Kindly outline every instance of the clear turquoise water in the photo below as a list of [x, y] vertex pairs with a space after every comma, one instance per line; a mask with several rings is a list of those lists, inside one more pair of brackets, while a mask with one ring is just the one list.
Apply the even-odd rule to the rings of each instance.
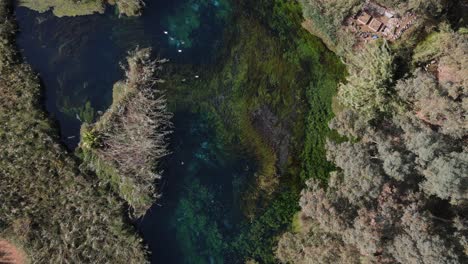
[[224, 149], [213, 140], [213, 132], [208, 124], [198, 116], [187, 113], [177, 113], [174, 120], [175, 130], [172, 145], [173, 153], [165, 160], [166, 164], [165, 179], [161, 186], [163, 193], [162, 199], [151, 208], [140, 224], [141, 230], [154, 253], [152, 257], [153, 263], [240, 263], [234, 254], [229, 256], [228, 243], [238, 231], [238, 225], [243, 219], [239, 204], [239, 195], [245, 187], [246, 179], [252, 175], [254, 166], [244, 158], [227, 153]]
[[[171, 63], [203, 66], [212, 62], [218, 49], [222, 47], [223, 26], [228, 22], [230, 8], [226, 0], [208, 0], [202, 1], [186, 0], [168, 1], [148, 1], [143, 17], [119, 19], [110, 8], [105, 14], [71, 18], [56, 18], [50, 12], [42, 14], [20, 7], [15, 9], [20, 31], [17, 41], [25, 59], [40, 76], [45, 88], [45, 103], [47, 111], [57, 120], [63, 142], [72, 150], [79, 141], [79, 129], [83, 120], [91, 121], [111, 104], [112, 85], [124, 76], [118, 64], [124, 60], [127, 51], [137, 46], [153, 48], [154, 55], [170, 59]], [[239, 203], [239, 197], [247, 178], [253, 175], [253, 165], [240, 153], [234, 153], [216, 142], [214, 132], [209, 123], [201, 116], [174, 109], [174, 133], [171, 138], [170, 146], [172, 154], [160, 163], [164, 173], [163, 179], [158, 185], [164, 195], [137, 224], [152, 253], [152, 263], [239, 263], [234, 253], [229, 255], [225, 244], [237, 233], [237, 227], [242, 220]]]

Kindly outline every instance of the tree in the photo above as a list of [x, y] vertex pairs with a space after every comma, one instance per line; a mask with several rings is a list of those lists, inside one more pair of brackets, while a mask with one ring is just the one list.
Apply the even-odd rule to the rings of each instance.
[[392, 254], [399, 263], [463, 263], [459, 253], [457, 253], [453, 242], [447, 234], [447, 230], [438, 230], [429, 213], [422, 211], [420, 206], [415, 203], [405, 208], [405, 212], [401, 220], [401, 226], [402, 230], [395, 238], [389, 249]]
[[402, 135], [402, 141], [405, 145], [406, 149], [416, 155], [415, 163], [421, 167], [425, 167], [437, 157], [447, 154], [460, 148], [460, 145], [455, 144], [454, 140], [448, 137], [434, 131], [420, 120], [411, 114], [404, 115], [398, 116], [393, 121], [403, 130]]
[[332, 186], [328, 190], [323, 189], [319, 183], [311, 179], [306, 182], [306, 188], [301, 193], [301, 198], [299, 203], [301, 207], [301, 211], [303, 215], [317, 222], [324, 231], [331, 233], [341, 233], [352, 226], [352, 222], [356, 214], [356, 208], [349, 200], [345, 198], [339, 190], [339, 186]]
[[396, 88], [399, 95], [402, 99], [410, 104], [416, 116], [426, 123], [440, 127], [440, 132], [447, 135], [457, 138], [463, 137], [468, 131], [468, 126], [466, 120], [466, 114], [468, 107], [464, 101], [465, 99], [459, 97], [460, 90], [446, 90], [453, 88], [453, 86], [447, 87], [442, 86], [428, 73], [421, 70], [416, 70], [413, 77], [397, 83]]
[[377, 158], [373, 157], [371, 153], [375, 151], [374, 146], [369, 143], [355, 143], [345, 142], [338, 145], [328, 140], [327, 145], [327, 158], [331, 161], [335, 163], [338, 167], [342, 169], [342, 177], [343, 183], [341, 187], [343, 194], [351, 203], [355, 204], [366, 203], [371, 201], [377, 197], [380, 192], [380, 188], [386, 180], [386, 177], [377, 162], [376, 164]]
[[341, 111], [333, 118], [329, 124], [330, 128], [338, 131], [342, 135], [346, 136], [350, 138], [359, 138], [365, 135], [366, 131], [369, 127], [366, 121], [354, 110], [347, 109], [342, 111]]
[[351, 55], [347, 62], [349, 71], [349, 75], [346, 79], [346, 83], [341, 84], [338, 89], [338, 98], [341, 104], [359, 113], [364, 118], [368, 120], [374, 118], [378, 112], [384, 112], [388, 111], [389, 104], [391, 100], [391, 96], [388, 87], [392, 81], [393, 75], [393, 56], [388, 46], [385, 41], [382, 45], [369, 45], [360, 53]]
[[[385, 43], [381, 46], [369, 46], [358, 54], [348, 54], [349, 75], [345, 83], [340, 85], [337, 98], [345, 109], [337, 114], [330, 124], [330, 128], [347, 137], [349, 141], [327, 142], [327, 159], [336, 165], [337, 171], [331, 173], [327, 183], [311, 179], [307, 182], [300, 199], [301, 214], [308, 223], [316, 228], [315, 232], [294, 234], [289, 232], [281, 238], [277, 253], [281, 261], [295, 263], [314, 263], [317, 259], [327, 264], [328, 248], [324, 244], [331, 243], [336, 248], [353, 248], [351, 262], [358, 258], [360, 263], [464, 263], [468, 261], [465, 211], [468, 199], [468, 157], [466, 145], [467, 126], [466, 119], [466, 59], [466, 37], [458, 33], [432, 34], [415, 49], [413, 60], [416, 70], [395, 82], [393, 72], [393, 56]], [[433, 15], [426, 12], [440, 13], [447, 1], [386, 0], [381, 3], [399, 10], [416, 12], [428, 17]], [[334, 262], [340, 263], [340, 253], [334, 251]], [[322, 1], [310, 1], [323, 8]]]
[[435, 159], [430, 164], [423, 172], [426, 179], [422, 184], [423, 189], [430, 194], [434, 194], [443, 199], [451, 199], [454, 204], [464, 201], [468, 201], [468, 152], [464, 151], [465, 152], [453, 152], [446, 156], [439, 157]]
[[338, 263], [347, 264], [360, 263], [360, 255], [357, 249], [352, 246], [345, 244], [337, 235], [333, 235], [322, 231], [318, 228], [313, 228], [311, 231], [303, 233], [285, 233], [278, 242], [278, 247], [276, 253], [277, 258], [283, 263], [308, 264], [340, 264]]

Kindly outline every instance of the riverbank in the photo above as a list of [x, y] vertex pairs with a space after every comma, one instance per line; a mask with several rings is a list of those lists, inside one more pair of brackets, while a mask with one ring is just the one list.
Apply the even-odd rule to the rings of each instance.
[[56, 127], [48, 118], [42, 107], [42, 88], [37, 77], [26, 63], [22, 62], [15, 46], [16, 25], [12, 17], [12, 5], [4, 1], [0, 5], [0, 17], [4, 18], [0, 25], [0, 112], [0, 173], [1, 177], [0, 192], [0, 237], [11, 238], [23, 248], [31, 261], [35, 263], [48, 262], [56, 263], [65, 262], [88, 263], [144, 263], [146, 259], [144, 245], [124, 216], [125, 207], [124, 203], [104, 188], [99, 186], [93, 176], [79, 173], [77, 161], [60, 145]]

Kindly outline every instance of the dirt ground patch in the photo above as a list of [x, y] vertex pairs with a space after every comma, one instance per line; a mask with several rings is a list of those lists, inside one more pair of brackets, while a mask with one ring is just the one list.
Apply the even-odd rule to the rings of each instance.
[[23, 251], [18, 248], [14, 245], [5, 240], [0, 240], [0, 264], [25, 264], [26, 262], [26, 257]]

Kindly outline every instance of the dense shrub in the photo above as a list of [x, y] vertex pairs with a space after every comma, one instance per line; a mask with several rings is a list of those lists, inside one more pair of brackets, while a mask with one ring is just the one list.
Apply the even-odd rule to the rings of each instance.
[[338, 97], [341, 104], [357, 112], [366, 118], [372, 119], [378, 112], [386, 111], [390, 104], [391, 98], [388, 86], [392, 82], [393, 74], [393, 56], [385, 42], [381, 45], [377, 44], [366, 47], [366, 49], [354, 55], [349, 55], [347, 62], [349, 74], [345, 83], [340, 85], [338, 89]]
[[303, 8], [303, 14], [305, 21], [303, 25], [307, 29], [313, 34], [318, 36], [326, 43], [328, 47], [340, 53], [353, 42], [351, 39], [345, 40], [348, 37], [346, 32], [343, 31], [341, 27], [348, 16], [355, 14], [364, 3], [364, 1], [356, 0], [299, 0]]

